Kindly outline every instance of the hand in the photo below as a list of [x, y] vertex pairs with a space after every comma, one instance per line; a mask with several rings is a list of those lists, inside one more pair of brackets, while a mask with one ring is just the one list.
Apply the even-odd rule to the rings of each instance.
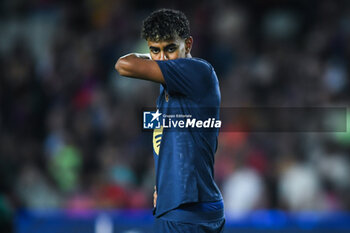
[[157, 193], [156, 186], [154, 186], [153, 200], [153, 204], [154, 208], [156, 207], [157, 199]]

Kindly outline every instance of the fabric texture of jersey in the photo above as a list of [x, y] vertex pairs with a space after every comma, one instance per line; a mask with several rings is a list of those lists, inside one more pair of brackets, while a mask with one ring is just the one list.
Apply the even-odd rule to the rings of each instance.
[[224, 230], [225, 219], [221, 219], [219, 220], [192, 224], [194, 223], [185, 223], [173, 221], [168, 221], [161, 218], [155, 220], [154, 227], [154, 232], [157, 233], [222, 233]]
[[[214, 157], [217, 147], [218, 128], [209, 131], [191, 128], [180, 129], [164, 128], [153, 131], [156, 136], [159, 148], [154, 148], [155, 168], [156, 172], [157, 204], [155, 211], [155, 216], [159, 217], [185, 203], [208, 202], [214, 202], [222, 200], [221, 194], [214, 180]], [[204, 60], [195, 58], [186, 58], [163, 61], [157, 61], [163, 75], [166, 84], [160, 86], [160, 94], [157, 100], [157, 107], [163, 115], [174, 115], [179, 114], [186, 115], [190, 115], [194, 118], [203, 120], [211, 118], [219, 119], [219, 109], [221, 100], [218, 79], [212, 66]]]
[[167, 212], [160, 217], [160, 218], [164, 220], [171, 221], [186, 223], [194, 223], [192, 224], [199, 223], [197, 224], [208, 222], [216, 221], [224, 219], [224, 214], [223, 201], [219, 201], [215, 202], [207, 202], [189, 203], [183, 204], [177, 208]]

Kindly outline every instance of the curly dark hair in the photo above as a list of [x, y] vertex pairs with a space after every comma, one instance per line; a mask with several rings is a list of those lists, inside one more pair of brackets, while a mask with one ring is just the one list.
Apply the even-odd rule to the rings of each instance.
[[178, 36], [183, 39], [187, 39], [190, 35], [190, 31], [189, 22], [186, 16], [180, 11], [169, 9], [161, 9], [151, 13], [143, 22], [143, 25], [141, 33], [141, 37], [144, 39], [159, 42], [157, 41], [162, 41], [171, 40]]

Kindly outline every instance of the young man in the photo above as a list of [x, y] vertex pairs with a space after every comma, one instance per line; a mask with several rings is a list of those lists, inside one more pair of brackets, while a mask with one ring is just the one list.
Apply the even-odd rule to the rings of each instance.
[[[213, 177], [214, 156], [217, 146], [218, 129], [207, 130], [188, 128], [182, 129], [162, 128], [154, 130], [153, 141], [156, 175], [156, 190], [154, 197], [155, 231], [161, 233], [184, 232], [196, 232], [217, 233], [222, 232], [225, 221], [222, 197]], [[160, 83], [160, 94], [157, 100], [157, 108], [163, 115], [172, 115], [176, 114], [189, 115], [197, 119], [219, 119], [220, 93], [218, 81], [213, 67], [207, 62], [201, 59], [192, 58], [190, 53], [194, 39], [190, 36], [189, 23], [186, 17], [182, 12], [167, 9], [163, 9], [154, 12], [143, 21], [142, 37], [146, 39], [150, 50], [150, 60], [146, 55], [134, 54], [129, 54], [120, 58], [115, 65], [116, 70], [123, 76], [148, 80]]]

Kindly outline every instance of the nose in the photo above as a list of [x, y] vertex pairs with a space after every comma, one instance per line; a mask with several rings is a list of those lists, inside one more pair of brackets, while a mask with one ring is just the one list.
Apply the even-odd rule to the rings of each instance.
[[168, 60], [167, 56], [165, 55], [167, 54], [162, 51], [160, 54], [160, 60]]

